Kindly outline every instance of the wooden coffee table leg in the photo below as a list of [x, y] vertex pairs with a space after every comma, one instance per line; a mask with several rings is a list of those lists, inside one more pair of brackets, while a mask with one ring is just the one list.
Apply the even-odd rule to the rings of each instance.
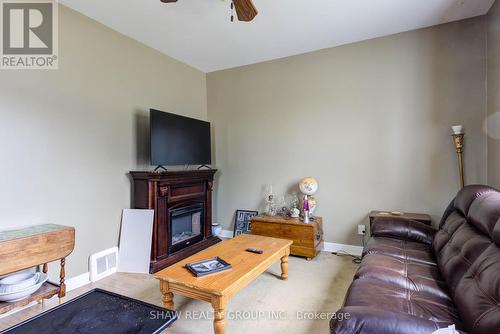
[[214, 333], [217, 334], [225, 334], [226, 324], [225, 313], [226, 301], [224, 297], [214, 297], [212, 300], [212, 304], [214, 311]]
[[160, 288], [162, 295], [162, 299], [164, 307], [168, 309], [173, 310], [174, 308], [173, 295], [174, 294], [170, 291], [168, 282], [160, 280]]
[[286, 280], [288, 277], [288, 254], [281, 258], [281, 268], [282, 272], [281, 277], [282, 280]]

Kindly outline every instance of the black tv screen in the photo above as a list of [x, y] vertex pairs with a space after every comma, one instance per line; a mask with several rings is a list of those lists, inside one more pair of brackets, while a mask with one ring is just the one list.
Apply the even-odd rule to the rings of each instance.
[[151, 164], [157, 166], [163, 165], [206, 164], [211, 164], [211, 154], [210, 123], [208, 122], [199, 120], [174, 114], [151, 109], [150, 112], [150, 136], [151, 158]]

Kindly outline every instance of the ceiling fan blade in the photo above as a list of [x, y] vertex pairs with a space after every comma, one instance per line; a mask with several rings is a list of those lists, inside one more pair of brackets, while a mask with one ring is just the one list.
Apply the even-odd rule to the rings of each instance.
[[243, 21], [248, 22], [253, 20], [258, 13], [257, 9], [256, 8], [252, 2], [252, 0], [233, 0], [235, 7], [237, 15], [239, 21]]
[[[232, 0], [234, 4], [236, 10], [237, 16], [239, 21], [243, 21], [248, 22], [253, 20], [258, 13], [258, 12], [252, 1], [253, 0]], [[179, 1], [177, 0], [159, 0], [163, 3], [173, 3]]]

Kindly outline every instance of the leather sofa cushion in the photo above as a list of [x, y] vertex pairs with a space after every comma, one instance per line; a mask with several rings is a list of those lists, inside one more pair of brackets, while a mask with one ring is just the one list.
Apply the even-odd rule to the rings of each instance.
[[470, 207], [468, 217], [469, 223], [486, 236], [495, 241], [500, 246], [500, 240], [494, 236], [495, 224], [496, 226], [500, 219], [500, 193], [488, 193], [476, 199]]
[[367, 254], [382, 254], [404, 259], [414, 262], [427, 263], [425, 264], [436, 265], [436, 262], [432, 253], [432, 249], [429, 245], [411, 241], [384, 237], [378, 237], [374, 238], [371, 238], [367, 243], [363, 251], [363, 256]]
[[360, 278], [366, 278], [378, 280], [396, 285], [409, 290], [419, 292], [423, 294], [427, 293], [440, 298], [451, 300], [446, 283], [442, 277], [437, 266], [423, 263], [408, 261], [404, 259], [380, 254], [368, 254], [363, 259], [358, 270], [355, 275], [355, 279]]
[[454, 208], [457, 210], [465, 217], [468, 215], [468, 212], [471, 205], [475, 200], [475, 199], [491, 192], [496, 192], [496, 190], [492, 188], [482, 185], [470, 185], [460, 190], [455, 198], [454, 204]]
[[443, 223], [438, 232], [435, 234], [432, 246], [435, 254], [439, 254], [445, 245], [449, 242], [452, 235], [457, 231], [459, 227], [466, 223], [466, 218], [457, 211], [453, 211]]
[[[371, 279], [355, 279], [352, 284], [345, 301], [345, 306], [359, 306], [370, 307], [384, 311], [407, 314], [415, 317], [434, 322], [438, 328], [447, 326], [455, 323], [460, 330], [462, 326], [453, 302], [449, 300], [423, 293], [406, 289], [396, 285]], [[374, 333], [376, 332], [376, 328], [374, 328]]]
[[418, 221], [405, 219], [398, 217], [379, 217], [374, 219], [371, 230], [372, 236], [379, 237], [389, 237], [414, 241], [431, 245], [436, 231], [433, 227]]
[[[345, 306], [336, 313], [334, 318], [330, 323], [330, 333], [355, 334], [430, 334], [441, 327], [445, 327], [444, 324], [416, 317], [412, 315], [398, 312], [393, 312], [385, 310], [381, 308], [374, 307], [352, 306]], [[349, 314], [349, 319], [344, 317]]]
[[500, 247], [493, 242], [470, 267], [470, 268], [460, 281], [453, 296], [456, 304], [464, 323], [466, 330], [471, 333], [500, 333]]
[[[437, 261], [440, 271], [448, 286], [451, 294], [453, 297], [457, 285], [470, 267], [486, 248], [490, 246], [492, 240], [478, 232], [476, 228], [470, 224], [464, 223], [463, 218], [458, 217], [460, 213], [453, 213], [437, 234], [433, 245], [436, 250]], [[443, 245], [441, 248], [438, 246]]]

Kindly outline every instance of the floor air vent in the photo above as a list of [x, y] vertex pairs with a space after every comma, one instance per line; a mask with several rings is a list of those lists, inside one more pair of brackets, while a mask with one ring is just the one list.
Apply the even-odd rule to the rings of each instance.
[[113, 247], [90, 256], [89, 266], [90, 276], [90, 281], [94, 282], [112, 274], [117, 271], [118, 263], [118, 247]]

